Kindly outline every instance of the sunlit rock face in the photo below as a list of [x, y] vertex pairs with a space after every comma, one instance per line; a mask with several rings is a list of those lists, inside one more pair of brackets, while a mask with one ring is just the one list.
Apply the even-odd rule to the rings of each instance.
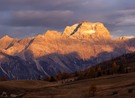
[[2, 37], [0, 40], [0, 47], [1, 49], [5, 49], [9, 47], [8, 46], [14, 42], [14, 39], [6, 35], [7, 36]]
[[87, 39], [89, 40], [94, 38], [97, 39], [95, 38], [101, 39], [105, 38], [106, 39], [111, 39], [110, 33], [109, 32], [106, 27], [103, 27], [105, 26], [101, 23], [94, 23], [86, 22], [83, 22], [76, 24], [72, 26], [67, 26], [64, 31], [63, 35], [66, 36], [74, 38], [83, 39]]
[[49, 30], [44, 34], [40, 34], [34, 37], [18, 39], [14, 38], [10, 38], [9, 36], [6, 36], [0, 39], [0, 76], [4, 75], [8, 77], [10, 79], [37, 79], [40, 75], [40, 77], [44, 77], [52, 75], [55, 75], [62, 72], [73, 72], [83, 70], [102, 62], [130, 52], [134, 52], [135, 50], [135, 38], [129, 38], [121, 37], [116, 39], [112, 39], [110, 34], [108, 30], [103, 24], [98, 22], [94, 23], [88, 22], [81, 22], [75, 24], [71, 26], [67, 26], [63, 32], [59, 32], [54, 30]]

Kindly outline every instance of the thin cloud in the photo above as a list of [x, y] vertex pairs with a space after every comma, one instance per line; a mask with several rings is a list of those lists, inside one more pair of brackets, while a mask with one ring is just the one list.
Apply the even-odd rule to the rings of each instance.
[[64, 11], [20, 11], [12, 12], [10, 16], [9, 18], [8, 16], [8, 21], [5, 21], [4, 25], [5, 23], [5, 25], [14, 26], [42, 26], [51, 27], [51, 26], [62, 27], [60, 26], [67, 22], [68, 24], [69, 20], [75, 21], [69, 18], [72, 17], [73, 17], [74, 13], [72, 11], [66, 10]]
[[135, 26], [135, 15], [131, 16], [128, 16], [122, 17], [118, 19], [116, 25], [121, 26]]
[[[56, 0], [58, 1], [50, 0], [0, 0], [0, 25], [4, 27], [0, 29], [1, 34], [0, 35], [0, 36], [4, 34], [10, 34], [10, 30], [13, 32], [18, 32], [17, 36], [24, 37], [23, 36], [22, 32], [30, 32], [28, 35], [32, 32], [43, 32], [43, 28], [54, 29], [59, 31], [65, 28], [65, 26], [74, 24], [75, 23], [80, 21], [103, 22], [111, 32], [113, 34], [117, 34], [113, 31], [117, 31], [120, 29], [126, 28], [122, 31], [124, 32], [133, 32], [128, 34], [133, 34], [134, 36], [133, 28], [130, 28], [130, 26], [134, 27], [135, 25], [135, 18], [134, 20], [135, 14], [135, 0]], [[26, 28], [30, 27], [29, 30]], [[15, 29], [11, 29], [13, 28], [19, 28]], [[24, 29], [19, 29], [20, 28], [22, 28]], [[123, 33], [126, 34], [127, 36], [127, 33]], [[12, 36], [16, 36], [17, 35], [14, 35]], [[36, 29], [33, 28], [38, 28]]]

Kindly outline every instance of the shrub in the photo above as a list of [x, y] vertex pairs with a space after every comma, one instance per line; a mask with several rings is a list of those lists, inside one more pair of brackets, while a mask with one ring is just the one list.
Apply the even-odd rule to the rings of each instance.
[[118, 94], [118, 91], [114, 91], [113, 90], [112, 95], [114, 95]]
[[51, 76], [44, 79], [46, 81], [53, 82], [57, 81], [55, 77], [53, 76]]
[[94, 83], [90, 85], [89, 90], [89, 96], [95, 96], [97, 89], [96, 85]]
[[131, 89], [128, 89], [128, 93], [132, 93], [134, 89], [133, 88], [129, 88]]

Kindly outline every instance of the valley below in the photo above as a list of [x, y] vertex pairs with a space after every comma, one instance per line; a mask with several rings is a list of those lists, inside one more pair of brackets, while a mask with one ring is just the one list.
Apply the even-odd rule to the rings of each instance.
[[[107, 76], [103, 76], [98, 78], [94, 78], [81, 80], [64, 83], [60, 82], [50, 82], [39, 80], [21, 80], [15, 81], [17, 80], [8, 81], [4, 81], [0, 82], [0, 98], [4, 98], [6, 97], [2, 97], [5, 93], [5, 96], [9, 96], [6, 98], [117, 98], [134, 98], [135, 94], [135, 72], [131, 72], [133, 73], [121, 74], [116, 74]], [[94, 84], [96, 87], [95, 96], [92, 96], [91, 93], [90, 89], [92, 84]]]

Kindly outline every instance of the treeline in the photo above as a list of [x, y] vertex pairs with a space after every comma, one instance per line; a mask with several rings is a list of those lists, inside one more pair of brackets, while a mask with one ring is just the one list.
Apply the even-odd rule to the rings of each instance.
[[107, 61], [99, 64], [95, 66], [91, 67], [90, 68], [85, 70], [86, 71], [82, 71], [73, 73], [61, 73], [55, 76], [53, 76], [45, 78], [46, 81], [51, 81], [51, 82], [55, 81], [59, 81], [61, 80], [74, 78], [74, 80], [77, 80], [90, 78], [94, 78], [107, 75], [120, 74], [132, 72], [135, 72], [135, 53], [131, 53], [129, 54], [123, 55], [114, 59], [110, 60]]

